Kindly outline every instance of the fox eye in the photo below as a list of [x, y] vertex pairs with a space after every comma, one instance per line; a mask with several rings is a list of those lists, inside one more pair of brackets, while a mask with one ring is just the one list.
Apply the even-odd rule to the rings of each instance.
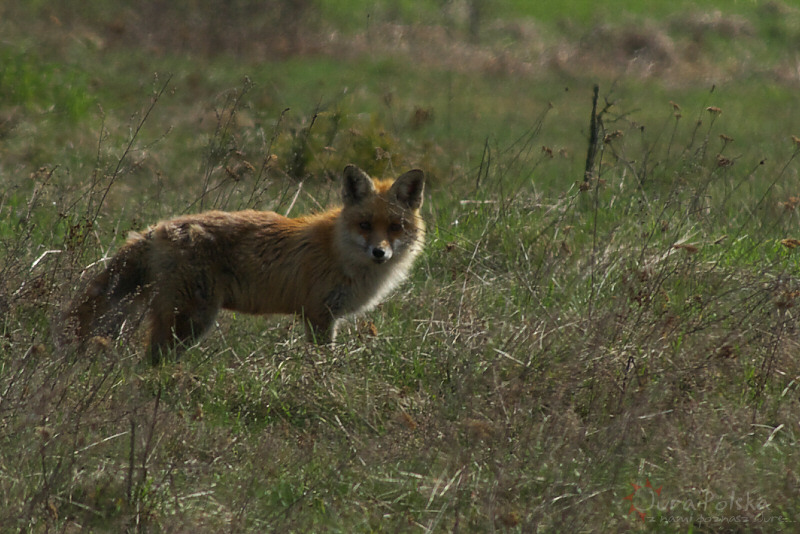
[[401, 232], [403, 229], [403, 225], [400, 223], [395, 222], [390, 224], [389, 229], [390, 232]]
[[365, 231], [369, 231], [373, 228], [371, 222], [367, 221], [362, 221], [359, 225], [360, 229], [361, 229]]

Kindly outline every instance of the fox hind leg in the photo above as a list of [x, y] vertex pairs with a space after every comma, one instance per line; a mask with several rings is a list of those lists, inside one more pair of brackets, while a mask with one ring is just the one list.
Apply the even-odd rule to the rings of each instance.
[[177, 355], [199, 340], [213, 325], [221, 304], [204, 300], [195, 300], [190, 305], [184, 306], [179, 309], [151, 309], [150, 356], [153, 365], [159, 364], [164, 356], [174, 350]]
[[164, 356], [174, 350], [177, 355], [199, 340], [209, 329], [213, 323], [216, 313], [198, 317], [197, 313], [176, 312], [170, 317], [152, 317], [151, 322], [150, 345], [150, 357], [153, 365], [159, 364]]

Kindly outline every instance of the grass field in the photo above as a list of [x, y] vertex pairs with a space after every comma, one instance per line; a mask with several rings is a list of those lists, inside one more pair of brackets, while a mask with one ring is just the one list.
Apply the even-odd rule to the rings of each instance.
[[[208, 7], [118, 0], [72, 8], [65, 2], [0, 7], [0, 530], [6, 532], [792, 532], [800, 520], [800, 333], [794, 317], [800, 293], [800, 202], [799, 9], [779, 2], [539, 2], [210, 2]], [[222, 314], [209, 336], [177, 360], [153, 369], [144, 357], [141, 336], [125, 342], [99, 339], [85, 354], [53, 343], [63, 306], [133, 230], [172, 215], [211, 209], [265, 208], [298, 216], [338, 201], [340, 171], [351, 162], [382, 178], [419, 166], [429, 175], [423, 212], [428, 225], [427, 245], [408, 282], [374, 311], [346, 322], [335, 346], [307, 345], [297, 319]], [[598, 85], [596, 154], [586, 175], [594, 85]]]

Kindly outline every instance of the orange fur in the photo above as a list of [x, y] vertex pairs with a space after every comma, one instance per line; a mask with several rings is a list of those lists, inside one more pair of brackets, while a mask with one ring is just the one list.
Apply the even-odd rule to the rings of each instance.
[[419, 213], [425, 179], [421, 170], [411, 170], [393, 181], [374, 181], [356, 166], [348, 166], [343, 173], [342, 206], [319, 214], [291, 219], [272, 212], [251, 211], [231, 212], [214, 211], [163, 221], [140, 233], [133, 233], [104, 271], [95, 278], [68, 311], [68, 322], [76, 327], [79, 340], [95, 335], [116, 335], [134, 309], [143, 308], [150, 320], [150, 353], [155, 363], [170, 348], [180, 349], [200, 338], [211, 326], [220, 308], [252, 314], [297, 314], [303, 316], [310, 341], [333, 342], [338, 319], [370, 309], [405, 278], [424, 241], [424, 223]]

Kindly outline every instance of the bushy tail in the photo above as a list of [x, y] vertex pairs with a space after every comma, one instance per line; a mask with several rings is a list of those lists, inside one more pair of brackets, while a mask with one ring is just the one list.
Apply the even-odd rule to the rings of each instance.
[[127, 242], [111, 260], [106, 269], [90, 281], [82, 292], [72, 302], [68, 308], [64, 318], [64, 328], [65, 340], [83, 343], [95, 336], [112, 337], [118, 336], [125, 320], [143, 299], [147, 289], [147, 253], [150, 242], [141, 234], [133, 234]]

